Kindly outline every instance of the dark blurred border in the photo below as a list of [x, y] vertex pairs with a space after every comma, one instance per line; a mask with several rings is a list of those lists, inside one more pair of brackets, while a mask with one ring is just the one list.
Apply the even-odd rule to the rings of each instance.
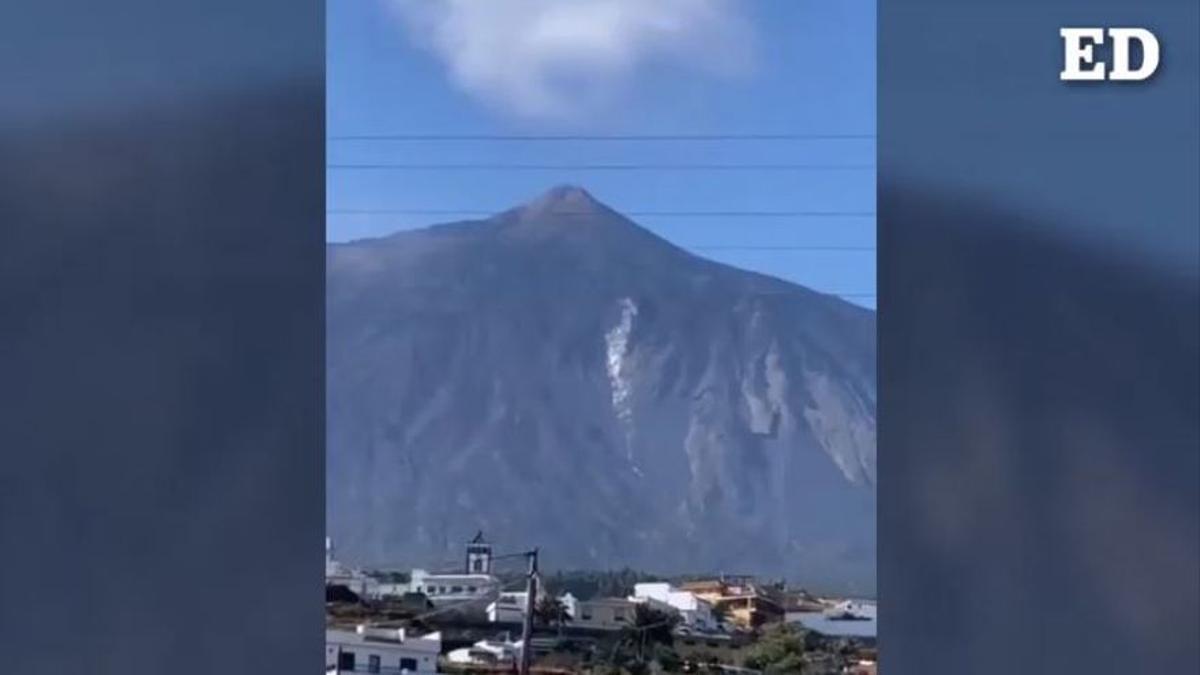
[[0, 501], [0, 671], [13, 673], [299, 673], [318, 668], [322, 646], [323, 419], [324, 3], [312, 0], [41, 2], [14, 1], [0, 8], [0, 72], [6, 84], [0, 107]]
[[[975, 0], [881, 0], [879, 16], [879, 439], [879, 574], [882, 666], [887, 675], [955, 673], [1200, 673], [1200, 290], [1200, 197], [1200, 60], [1197, 56], [1200, 7], [1194, 0], [990, 2]], [[1057, 82], [1062, 57], [1057, 28], [1070, 25], [1149, 26], [1162, 40], [1164, 63], [1157, 77], [1146, 85], [1077, 87]]]

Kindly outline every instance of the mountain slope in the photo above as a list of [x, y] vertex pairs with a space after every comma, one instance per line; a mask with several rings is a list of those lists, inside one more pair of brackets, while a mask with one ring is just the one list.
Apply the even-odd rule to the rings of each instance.
[[360, 561], [433, 565], [458, 558], [464, 538], [481, 528], [505, 550], [540, 544], [550, 567], [635, 567], [658, 571], [759, 572], [862, 590], [874, 589], [875, 356], [874, 313], [807, 289], [695, 257], [642, 229], [577, 188], [563, 187], [488, 220], [453, 224], [328, 247], [328, 524], [344, 555]]

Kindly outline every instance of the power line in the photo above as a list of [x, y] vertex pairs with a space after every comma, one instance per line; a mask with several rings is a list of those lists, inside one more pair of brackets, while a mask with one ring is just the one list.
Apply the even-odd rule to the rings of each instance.
[[875, 252], [877, 248], [873, 246], [795, 245], [681, 245], [682, 248], [706, 251], [724, 250], [729, 251], [818, 251], [841, 252]]
[[[790, 217], [875, 217], [875, 211], [803, 210], [739, 210], [697, 211], [675, 210], [622, 211], [622, 214], [631, 217], [761, 217], [761, 219], [790, 219]], [[403, 215], [426, 216], [490, 216], [504, 213], [504, 209], [325, 209], [325, 215]], [[556, 211], [555, 216], [586, 216], [595, 215], [592, 211]]]
[[443, 134], [343, 134], [326, 136], [328, 141], [387, 141], [410, 142], [478, 141], [497, 142], [652, 142], [686, 141], [693, 142], [740, 141], [854, 140], [874, 140], [877, 134], [853, 133], [774, 133], [674, 134]]
[[[843, 292], [827, 291], [809, 287], [805, 287], [810, 291], [817, 294], [835, 297], [848, 298], [876, 298], [875, 292]], [[782, 295], [782, 293], [772, 293], [768, 295]]]
[[326, 164], [328, 170], [389, 170], [412, 171], [716, 171], [721, 172], [744, 171], [863, 171], [876, 169], [874, 164], [629, 164], [536, 164], [442, 163], [438, 164], [416, 163], [361, 163], [357, 164]]

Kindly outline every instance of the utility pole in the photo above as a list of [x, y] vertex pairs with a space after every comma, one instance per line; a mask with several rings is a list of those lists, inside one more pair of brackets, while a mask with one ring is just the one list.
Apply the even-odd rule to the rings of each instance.
[[532, 658], [532, 651], [533, 622], [537, 590], [538, 560], [538, 549], [536, 548], [526, 554], [529, 562], [529, 566], [526, 590], [527, 594], [523, 624], [522, 645], [519, 675], [529, 675]]

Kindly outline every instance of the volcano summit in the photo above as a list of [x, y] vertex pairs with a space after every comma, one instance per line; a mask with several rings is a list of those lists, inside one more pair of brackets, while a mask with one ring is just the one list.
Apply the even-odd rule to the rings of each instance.
[[781, 575], [814, 586], [873, 593], [875, 586], [875, 313], [797, 285], [697, 257], [632, 222], [579, 188], [566, 185], [488, 219], [434, 226], [375, 239], [329, 245], [327, 255], [328, 529], [347, 558], [363, 563], [429, 565], [456, 558], [466, 537], [481, 528], [508, 548], [541, 547], [547, 567], [600, 569], [627, 566], [660, 573], [719, 572]]

